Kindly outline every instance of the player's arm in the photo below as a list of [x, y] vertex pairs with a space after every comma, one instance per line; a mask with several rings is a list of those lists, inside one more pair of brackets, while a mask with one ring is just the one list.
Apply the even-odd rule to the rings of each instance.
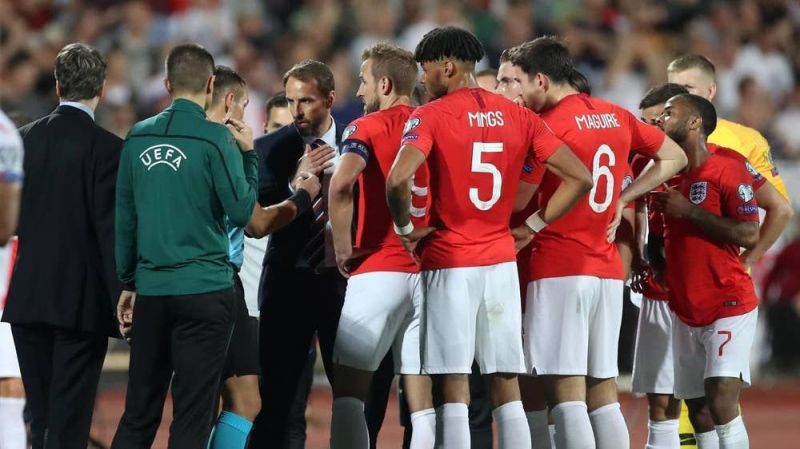
[[668, 216], [688, 220], [710, 238], [721, 243], [729, 243], [752, 250], [758, 241], [759, 231], [757, 221], [746, 221], [735, 218], [720, 216], [711, 213], [702, 208], [691, 203], [678, 191], [671, 188], [664, 192], [654, 192], [656, 209]]
[[20, 182], [6, 182], [0, 181], [0, 246], [4, 246], [16, 230], [19, 210], [21, 187]]
[[11, 127], [11, 130], [0, 135], [0, 246], [4, 246], [17, 229], [21, 193], [23, 157], [23, 144], [16, 130]]
[[386, 186], [387, 201], [395, 226], [400, 229], [407, 228], [410, 224], [411, 186], [411, 179], [418, 169], [424, 162], [426, 158], [425, 153], [421, 150], [409, 144], [405, 144], [401, 148], [387, 177]]
[[630, 275], [636, 251], [637, 242], [636, 235], [636, 215], [635, 208], [632, 207], [624, 209], [622, 221], [617, 230], [616, 241], [617, 247], [623, 263], [625, 278], [626, 280]]
[[330, 181], [328, 210], [332, 229], [334, 247], [338, 266], [343, 275], [347, 277], [347, 269], [346, 264], [353, 254], [352, 236], [353, 204], [353, 192], [354, 186], [367, 164], [366, 155], [354, 152], [347, 152], [340, 158], [336, 169]]
[[743, 263], [749, 267], [764, 255], [780, 236], [793, 214], [793, 210], [791, 206], [781, 194], [770, 182], [766, 182], [754, 193], [759, 206], [766, 211], [764, 222], [760, 225], [759, 237], [755, 247], [743, 253], [741, 258]]
[[291, 223], [296, 217], [312, 208], [312, 201], [319, 193], [321, 186], [318, 178], [308, 173], [300, 173], [297, 177], [295, 182], [297, 189], [291, 197], [280, 203], [267, 207], [263, 207], [257, 201], [245, 230], [250, 237], [260, 238], [279, 230]]
[[567, 146], [562, 144], [545, 162], [548, 171], [557, 176], [561, 181], [559, 185], [545, 206], [530, 216], [525, 223], [532, 232], [538, 232], [548, 224], [559, 218], [568, 212], [580, 198], [590, 191], [593, 185], [592, 177], [587, 168]]

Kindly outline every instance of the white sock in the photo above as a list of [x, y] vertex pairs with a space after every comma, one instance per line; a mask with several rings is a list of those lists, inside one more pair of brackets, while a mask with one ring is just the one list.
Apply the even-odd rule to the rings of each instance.
[[726, 424], [715, 426], [719, 441], [719, 449], [749, 449], [749, 441], [748, 434], [741, 416], [738, 416]]
[[556, 431], [555, 437], [556, 447], [559, 449], [596, 449], [595, 440], [590, 419], [587, 411], [587, 407], [585, 403], [580, 401], [572, 401], [558, 404], [551, 409]]
[[630, 449], [630, 435], [622, 413], [620, 407], [620, 403], [613, 403], [601, 407], [589, 413], [589, 416], [594, 433], [595, 441], [597, 449]]
[[548, 430], [550, 442], [550, 447], [554, 449], [556, 448], [555, 438], [556, 434], [556, 428], [554, 424], [549, 424], [548, 426]]
[[341, 397], [334, 400], [331, 424], [331, 449], [369, 449], [370, 445], [368, 430], [364, 414], [364, 402], [354, 397]]
[[442, 428], [441, 435], [442, 447], [445, 449], [471, 449], [471, 439], [469, 427], [468, 412], [468, 408], [467, 404], [459, 403], [445, 403], [442, 407]]
[[702, 433], [695, 433], [695, 437], [697, 444], [698, 449], [718, 449], [720, 448], [718, 436], [716, 430]]
[[679, 420], [674, 420], [658, 421], [648, 420], [648, 440], [645, 449], [680, 449]]
[[0, 448], [6, 449], [23, 449], [27, 448], [27, 437], [23, 414], [25, 403], [25, 398], [10, 398], [2, 397], [0, 400]]
[[436, 424], [436, 412], [433, 408], [422, 410], [411, 414], [412, 435], [409, 448], [412, 449], [433, 449], [435, 444]]
[[499, 449], [531, 449], [531, 441], [530, 432], [525, 412], [521, 401], [512, 401], [495, 408], [492, 413], [495, 421], [498, 427], [498, 433]]
[[555, 449], [551, 444], [551, 438], [548, 423], [548, 412], [546, 408], [545, 410], [526, 411], [526, 415], [531, 436], [532, 449]]

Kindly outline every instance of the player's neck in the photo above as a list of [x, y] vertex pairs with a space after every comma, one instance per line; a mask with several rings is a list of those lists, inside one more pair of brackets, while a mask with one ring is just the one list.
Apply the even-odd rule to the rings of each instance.
[[543, 110], [549, 109], [555, 106], [559, 103], [565, 98], [572, 95], [580, 93], [574, 88], [568, 84], [551, 84], [551, 86], [547, 93], [546, 103]]
[[207, 95], [205, 93], [199, 94], [179, 93], [175, 93], [172, 97], [173, 102], [176, 100], [181, 99], [185, 100], [190, 101], [200, 106], [201, 108], [205, 109], [207, 99]]
[[690, 137], [688, 144], [692, 151], [687, 152], [687, 160], [688, 158], [687, 170], [690, 171], [695, 169], [703, 165], [711, 155], [707, 148], [705, 141], [699, 137], [692, 139]]
[[383, 98], [381, 102], [380, 110], [384, 110], [389, 109], [395, 106], [402, 105], [407, 105], [407, 106], [411, 105], [411, 101], [410, 97], [406, 96], [401, 96], [393, 95], [388, 97]]
[[206, 111], [207, 119], [217, 123], [224, 124], [225, 117], [226, 113], [224, 106], [218, 106], [216, 107], [211, 107]]
[[463, 88], [467, 88], [478, 87], [477, 81], [474, 73], [465, 73], [461, 75], [448, 86], [447, 94], [450, 94], [454, 92]]

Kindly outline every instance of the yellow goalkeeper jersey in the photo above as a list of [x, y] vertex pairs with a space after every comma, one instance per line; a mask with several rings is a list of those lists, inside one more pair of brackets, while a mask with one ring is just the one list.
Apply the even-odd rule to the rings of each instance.
[[788, 200], [788, 195], [785, 185], [775, 166], [771, 156], [769, 144], [763, 136], [756, 130], [737, 123], [719, 118], [717, 124], [716, 129], [708, 138], [708, 142], [734, 150], [746, 157], [756, 170], [762, 175]]

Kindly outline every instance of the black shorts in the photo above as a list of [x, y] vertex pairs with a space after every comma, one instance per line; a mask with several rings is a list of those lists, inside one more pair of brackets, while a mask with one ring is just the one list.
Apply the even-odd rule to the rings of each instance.
[[241, 281], [237, 272], [234, 276], [234, 290], [236, 298], [235, 313], [235, 322], [223, 374], [223, 380], [235, 376], [256, 375], [260, 374], [258, 354], [258, 319], [250, 316], [245, 302], [244, 293]]

